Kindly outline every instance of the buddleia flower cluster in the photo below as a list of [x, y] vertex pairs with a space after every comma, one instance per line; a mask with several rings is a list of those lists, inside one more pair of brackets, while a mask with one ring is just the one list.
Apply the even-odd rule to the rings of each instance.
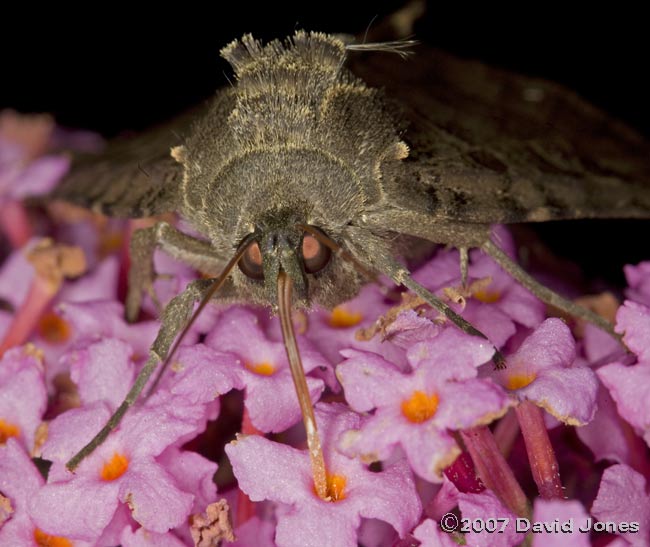
[[[144, 361], [159, 327], [155, 302], [147, 298], [139, 321], [129, 324], [123, 318], [130, 232], [148, 221], [113, 221], [62, 205], [30, 210], [22, 202], [24, 196], [48, 192], [66, 172], [68, 161], [59, 144], [65, 139], [67, 148], [98, 146], [94, 136], [60, 131], [46, 118], [4, 113], [0, 119], [0, 205], [21, 221], [4, 224], [0, 292], [0, 546], [114, 546], [334, 546], [625, 545], [650, 545], [650, 504], [646, 481], [650, 472], [650, 261], [625, 268], [628, 286], [620, 301], [609, 294], [593, 301], [614, 323], [624, 345], [589, 325], [556, 316], [480, 251], [471, 253], [467, 283], [461, 283], [458, 252], [441, 248], [415, 270], [415, 279], [447, 301], [501, 349], [508, 367], [495, 370], [492, 343], [463, 333], [417, 299], [385, 283], [366, 286], [357, 297], [331, 310], [316, 309], [295, 318], [299, 346], [324, 450], [327, 473], [327, 500], [315, 493], [301, 419], [278, 320], [267, 310], [243, 304], [210, 306], [191, 329], [155, 390], [128, 410], [118, 428], [72, 473], [64, 465], [98, 432], [125, 397]], [[155, 293], [163, 304], [202, 274], [157, 253]], [[515, 256], [510, 234], [498, 226], [494, 233], [504, 250]]]

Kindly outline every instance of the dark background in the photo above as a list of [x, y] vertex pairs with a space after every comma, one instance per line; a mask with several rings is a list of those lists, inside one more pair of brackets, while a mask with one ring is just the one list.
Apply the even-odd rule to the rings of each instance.
[[[92, 129], [109, 137], [125, 130], [138, 130], [165, 119], [206, 98], [226, 81], [223, 71], [231, 72], [218, 55], [219, 48], [248, 31], [265, 40], [290, 34], [297, 28], [334, 32], [361, 33], [376, 15], [378, 20], [404, 3], [400, 1], [332, 1], [326, 2], [281, 3], [217, 2], [202, 5], [189, 3], [143, 9], [134, 5], [98, 4], [69, 11], [59, 6], [44, 9], [31, 6], [3, 14], [0, 75], [0, 107], [53, 113], [62, 125]], [[417, 38], [463, 56], [476, 58], [523, 73], [561, 82], [644, 133], [650, 136], [650, 84], [646, 83], [649, 50], [644, 16], [614, 5], [607, 9], [568, 14], [565, 6], [525, 3], [526, 9], [497, 10], [464, 4], [452, 10], [438, 2], [429, 2], [427, 15], [417, 28]], [[620, 266], [650, 257], [650, 246], [647, 239], [650, 223], [608, 222], [551, 223], [540, 230], [555, 252], [577, 259], [590, 277], [604, 277], [621, 285]]]

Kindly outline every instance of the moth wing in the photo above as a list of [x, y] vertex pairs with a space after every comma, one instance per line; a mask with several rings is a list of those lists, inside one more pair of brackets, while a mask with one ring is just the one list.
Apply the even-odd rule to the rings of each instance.
[[406, 161], [408, 175], [386, 191], [395, 206], [403, 209], [420, 208], [439, 221], [502, 223], [583, 218], [650, 218], [650, 143], [630, 128], [599, 110], [562, 86], [542, 80], [517, 75], [473, 61], [462, 60], [425, 46], [418, 46], [407, 60], [388, 54], [351, 55], [351, 70], [371, 85], [383, 88], [389, 99], [394, 99], [408, 123], [404, 138], [411, 148], [411, 155]]
[[117, 138], [109, 142], [100, 154], [85, 154], [74, 157], [70, 171], [50, 197], [67, 201], [110, 216], [129, 218], [139, 218], [176, 210], [179, 198], [179, 193], [183, 172], [182, 167], [171, 155], [171, 148], [181, 144], [193, 121], [204, 112], [205, 107], [199, 107], [149, 131], [131, 137]]

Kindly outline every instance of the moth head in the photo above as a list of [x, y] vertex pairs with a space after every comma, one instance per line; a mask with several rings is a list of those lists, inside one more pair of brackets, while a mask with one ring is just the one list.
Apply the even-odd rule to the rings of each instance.
[[247, 298], [276, 308], [278, 302], [277, 285], [278, 277], [282, 271], [291, 279], [293, 287], [293, 306], [300, 308], [308, 308], [317, 303], [328, 307], [348, 298], [355, 293], [361, 280], [349, 264], [337, 257], [335, 251], [326, 242], [332, 241], [330, 237], [321, 227], [302, 224], [298, 221], [286, 221], [293, 216], [290, 211], [284, 211], [279, 215], [285, 222], [272, 224], [260, 223], [253, 234], [251, 240], [238, 263], [238, 269], [233, 274], [234, 283]]

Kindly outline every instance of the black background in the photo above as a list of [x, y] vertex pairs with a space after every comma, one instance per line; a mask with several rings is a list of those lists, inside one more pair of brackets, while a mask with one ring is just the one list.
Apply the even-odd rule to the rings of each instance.
[[[138, 130], [169, 117], [209, 96], [215, 89], [226, 82], [227, 65], [218, 56], [219, 48], [248, 31], [265, 40], [290, 34], [297, 28], [348, 33], [361, 33], [376, 15], [379, 20], [404, 2], [337, 1], [292, 3], [213, 2], [205, 4], [181, 3], [164, 7], [90, 3], [80, 9], [17, 7], [3, 14], [0, 74], [0, 107], [53, 113], [62, 125], [92, 129], [109, 137], [125, 130]], [[466, 3], [452, 10], [438, 2], [429, 2], [427, 15], [416, 30], [417, 38], [458, 54], [565, 84], [604, 109], [650, 136], [650, 86], [647, 82], [649, 45], [643, 15], [612, 4], [607, 9], [568, 13], [567, 6], [544, 3], [523, 3], [519, 9], [478, 8]], [[551, 223], [540, 230], [555, 251], [580, 261], [590, 277], [601, 276], [621, 284], [620, 265], [650, 257], [647, 234], [650, 223], [608, 222]]]

